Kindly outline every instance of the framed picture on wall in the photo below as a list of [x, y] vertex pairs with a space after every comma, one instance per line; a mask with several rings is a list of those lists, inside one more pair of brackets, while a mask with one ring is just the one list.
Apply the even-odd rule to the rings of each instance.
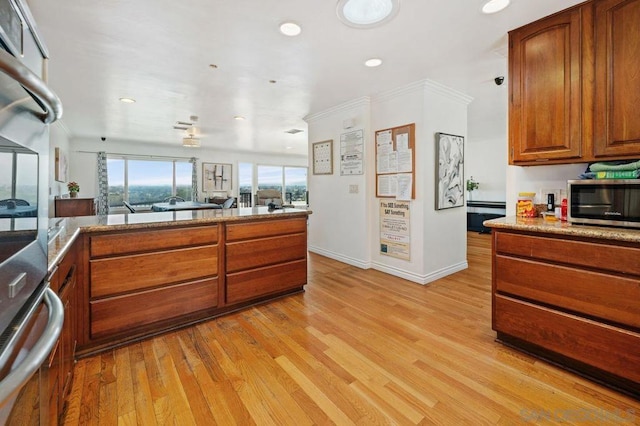
[[439, 210], [456, 207], [464, 206], [464, 137], [460, 136], [443, 133], [436, 133], [436, 210]]
[[232, 164], [216, 163], [202, 163], [203, 170], [202, 174], [203, 182], [203, 191], [208, 193], [218, 191], [232, 191]]
[[333, 140], [325, 140], [327, 141], [317, 142], [312, 144], [312, 152], [313, 174], [316, 175], [328, 174], [329, 175], [333, 174]]
[[61, 148], [57, 147], [55, 149], [55, 164], [54, 170], [55, 180], [61, 182], [67, 182], [68, 178], [68, 164], [66, 156], [64, 152]]

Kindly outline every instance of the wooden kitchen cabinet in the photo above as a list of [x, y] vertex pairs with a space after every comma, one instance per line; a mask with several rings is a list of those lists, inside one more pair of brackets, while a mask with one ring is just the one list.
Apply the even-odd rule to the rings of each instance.
[[302, 287], [307, 281], [307, 225], [306, 218], [231, 224], [226, 225], [226, 304], [233, 304]]
[[619, 159], [631, 159], [640, 157], [640, 82], [637, 74], [640, 64], [640, 0], [593, 0], [565, 10], [509, 32], [509, 164], [521, 165], [578, 163]]
[[500, 341], [553, 362], [636, 396], [640, 395], [640, 268], [637, 261], [640, 254], [638, 245], [586, 238], [565, 238], [561, 236], [532, 233], [513, 232], [493, 228], [492, 325]]
[[584, 71], [583, 56], [587, 46], [583, 46], [583, 38], [587, 37], [588, 27], [583, 23], [590, 18], [590, 6], [582, 6], [569, 9], [509, 32], [509, 86], [510, 90], [509, 115], [510, 164], [545, 162], [556, 160], [565, 161], [579, 159], [583, 154], [583, 141], [586, 136], [583, 124], [583, 109], [589, 105], [584, 98], [588, 95], [583, 89], [583, 75]]
[[95, 199], [91, 198], [55, 198], [55, 217], [89, 216], [97, 214], [96, 213]]
[[603, 157], [632, 158], [640, 157], [640, 77], [637, 72], [640, 68], [640, 0], [600, 0], [595, 3], [594, 15], [595, 21], [595, 102], [594, 125], [594, 153], [597, 158]]

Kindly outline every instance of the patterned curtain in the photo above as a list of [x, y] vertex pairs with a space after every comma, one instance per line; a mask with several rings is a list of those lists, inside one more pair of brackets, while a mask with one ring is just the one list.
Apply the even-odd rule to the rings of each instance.
[[109, 213], [108, 190], [107, 156], [105, 152], [98, 152], [97, 157], [97, 164], [98, 186], [98, 215], [106, 215]]
[[192, 201], [198, 201], [198, 189], [197, 168], [197, 158], [193, 157], [188, 161], [192, 164]]

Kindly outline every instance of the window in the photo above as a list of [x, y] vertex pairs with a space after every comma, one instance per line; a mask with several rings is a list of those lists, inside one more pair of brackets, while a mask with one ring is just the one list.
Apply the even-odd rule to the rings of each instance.
[[239, 207], [251, 207], [251, 202], [253, 190], [253, 163], [243, 163], [238, 163], [239, 179]]
[[270, 166], [258, 166], [258, 190], [269, 189], [274, 189], [283, 192], [283, 198], [286, 204], [303, 205], [307, 205], [307, 173], [308, 169], [306, 167]]
[[290, 204], [299, 205], [307, 205], [307, 167], [284, 167], [285, 197], [285, 201]]
[[[37, 205], [38, 177], [38, 173], [32, 172], [38, 169], [38, 159], [37, 155], [24, 153], [8, 152], [0, 152], [0, 166], [1, 182], [11, 182], [11, 186], [7, 185], [0, 186], [0, 199], [15, 198], [25, 200], [32, 205]], [[14, 170], [16, 171], [14, 180]]]
[[176, 195], [191, 201], [192, 189], [192, 166], [188, 161], [174, 160], [147, 160], [135, 158], [119, 157], [107, 157], [109, 196], [109, 207], [121, 207], [124, 200], [135, 206], [149, 206], [154, 203], [161, 202], [167, 197]]

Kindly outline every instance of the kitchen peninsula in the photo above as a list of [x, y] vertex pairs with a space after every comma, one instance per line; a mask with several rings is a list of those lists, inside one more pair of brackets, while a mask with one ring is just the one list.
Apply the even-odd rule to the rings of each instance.
[[484, 221], [485, 226], [492, 228], [492, 325], [499, 341], [535, 355], [635, 396], [640, 397], [640, 246], [640, 230], [576, 225], [563, 222], [550, 223], [543, 220], [509, 217]]
[[265, 207], [235, 209], [183, 211], [95, 216], [51, 220], [58, 233], [49, 243], [49, 258], [50, 270], [61, 264], [69, 253], [75, 253], [77, 290], [73, 315], [76, 320], [77, 354], [83, 356], [138, 340], [282, 296], [302, 291], [307, 281], [307, 218], [311, 211], [288, 208], [270, 211]]

